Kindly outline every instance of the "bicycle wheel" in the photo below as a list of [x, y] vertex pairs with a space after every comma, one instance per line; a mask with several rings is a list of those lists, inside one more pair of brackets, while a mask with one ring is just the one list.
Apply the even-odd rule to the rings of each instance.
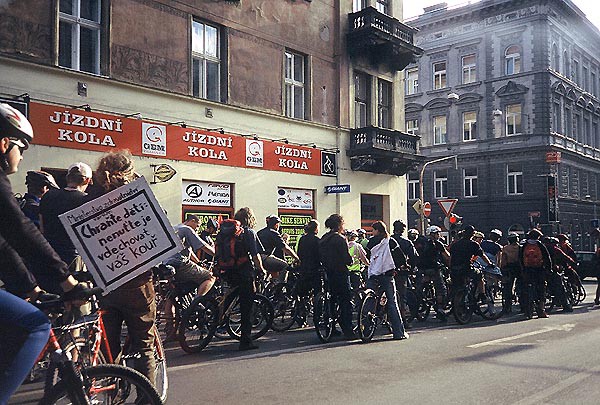
[[419, 305], [418, 300], [414, 291], [408, 290], [404, 299], [405, 314], [406, 322], [411, 323], [414, 319], [418, 319], [418, 313]]
[[378, 296], [372, 291], [369, 290], [365, 292], [363, 300], [360, 306], [359, 317], [359, 336], [363, 342], [369, 342], [373, 338], [378, 322], [377, 313], [376, 315]]
[[[87, 395], [91, 404], [137, 404], [142, 403], [156, 405], [164, 404], [158, 393], [149, 380], [138, 371], [119, 365], [111, 364], [90, 367], [82, 370], [84, 382], [87, 386]], [[64, 381], [60, 381], [57, 385], [53, 386], [40, 402], [40, 405], [61, 404], [71, 404], [70, 396], [70, 389]]]
[[490, 320], [494, 320], [499, 318], [503, 315], [502, 292], [500, 286], [495, 284], [487, 285], [486, 283], [485, 290], [485, 294], [486, 298], [485, 302], [483, 301], [478, 301], [477, 312], [485, 319]]
[[[274, 313], [273, 305], [269, 299], [263, 295], [259, 294], [255, 294], [253, 305], [251, 312], [251, 339], [254, 340], [264, 336], [271, 327], [273, 323]], [[232, 303], [233, 307], [229, 312], [225, 319], [225, 323], [227, 327], [227, 331], [232, 338], [240, 340], [241, 336], [241, 313], [239, 303], [239, 297], [236, 296], [234, 302]]]
[[292, 287], [286, 283], [281, 283], [274, 289], [272, 301], [274, 309], [274, 316], [272, 328], [275, 331], [282, 332], [290, 329], [296, 320], [298, 299], [294, 295], [292, 292]]
[[332, 315], [332, 304], [328, 293], [320, 293], [314, 298], [313, 316], [313, 320], [316, 332], [318, 337], [321, 342], [326, 343], [330, 341], [334, 327], [334, 319]]
[[416, 315], [419, 321], [426, 321], [431, 311], [432, 305], [436, 300], [435, 292], [432, 285], [429, 283], [423, 287], [421, 301], [419, 302], [418, 311]]
[[218, 322], [218, 315], [219, 311], [217, 305], [211, 300], [206, 301], [201, 299], [203, 297], [197, 297], [183, 315], [180, 323], [178, 337], [180, 346], [186, 353], [195, 353], [199, 352], [208, 345], [214, 335]]
[[470, 300], [471, 298], [468, 289], [462, 289], [458, 291], [454, 297], [453, 306], [453, 313], [456, 320], [459, 324], [466, 324], [470, 322], [472, 318], [473, 310]]
[[154, 326], [152, 330], [153, 334], [154, 334], [153, 351], [155, 363], [155, 380], [154, 384], [156, 389], [159, 394], [162, 401], [166, 402], [168, 391], [168, 385], [167, 364], [164, 350], [158, 329]]

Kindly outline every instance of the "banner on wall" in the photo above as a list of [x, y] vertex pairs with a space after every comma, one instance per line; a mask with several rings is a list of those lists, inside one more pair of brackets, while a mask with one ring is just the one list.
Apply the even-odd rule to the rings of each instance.
[[313, 217], [309, 215], [295, 215], [281, 214], [279, 216], [281, 220], [279, 232], [284, 233], [289, 235], [288, 245], [295, 249], [297, 245], [297, 242], [304, 233], [304, 225], [309, 222]]
[[231, 184], [225, 183], [205, 182], [184, 180], [182, 183], [182, 204], [185, 205], [210, 206], [219, 207], [228, 207], [232, 206], [231, 195]]
[[313, 200], [314, 196], [313, 190], [298, 189], [282, 188], [281, 186], [278, 190], [278, 209], [283, 209], [313, 210]]
[[325, 164], [322, 164], [323, 155], [319, 149], [264, 140], [247, 139], [243, 136], [165, 124], [114, 115], [31, 102], [29, 116], [35, 132], [34, 144], [92, 151], [109, 152], [121, 149], [129, 149], [133, 155], [211, 164], [314, 175], [332, 175], [335, 171], [335, 156], [325, 155]]
[[206, 225], [209, 219], [213, 219], [219, 223], [225, 220], [230, 218], [230, 212], [202, 212], [186, 209], [184, 212], [184, 217], [186, 220], [188, 216], [192, 214], [198, 216], [200, 220], [199, 226], [197, 231], [199, 233], [206, 228]]
[[97, 284], [106, 293], [112, 291], [132, 279], [146, 272], [153, 266], [183, 249], [182, 245], [174, 230], [151, 190], [145, 179], [142, 178], [114, 190], [83, 205], [58, 216]]

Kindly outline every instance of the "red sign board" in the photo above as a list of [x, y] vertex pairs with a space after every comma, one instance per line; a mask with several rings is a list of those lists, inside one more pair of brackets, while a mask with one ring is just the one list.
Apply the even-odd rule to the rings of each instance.
[[35, 132], [34, 144], [92, 151], [109, 152], [127, 148], [133, 155], [175, 160], [268, 170], [315, 175], [321, 175], [321, 150], [313, 148], [255, 139], [251, 139], [238, 135], [171, 125], [101, 113], [31, 102], [30, 107], [30, 119]]
[[430, 202], [425, 202], [423, 205], [423, 214], [425, 217], [429, 217], [431, 213], [431, 206]]

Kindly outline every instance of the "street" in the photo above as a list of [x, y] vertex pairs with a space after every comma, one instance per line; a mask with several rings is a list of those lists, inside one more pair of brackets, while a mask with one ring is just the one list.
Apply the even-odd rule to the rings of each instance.
[[[414, 322], [407, 341], [392, 341], [390, 336], [378, 334], [370, 344], [335, 340], [328, 344], [321, 344], [312, 328], [297, 329], [282, 333], [271, 332], [259, 340], [260, 347], [257, 351], [237, 352], [237, 342], [215, 340], [202, 352], [196, 355], [185, 354], [175, 342], [167, 345], [169, 365], [169, 404], [221, 403], [268, 404], [288, 403], [327, 404], [388, 404], [403, 403], [426, 404], [595, 404], [599, 399], [600, 354], [596, 353], [600, 330], [600, 307], [593, 305], [596, 281], [586, 281], [585, 285], [589, 297], [570, 314], [554, 310], [548, 319], [525, 320], [522, 315], [516, 314], [493, 321], [484, 321], [475, 315], [472, 325], [458, 326], [452, 317], [446, 325], [432, 319], [422, 323]], [[25, 392], [33, 390], [33, 385], [25, 385], [10, 403], [27, 403]]]

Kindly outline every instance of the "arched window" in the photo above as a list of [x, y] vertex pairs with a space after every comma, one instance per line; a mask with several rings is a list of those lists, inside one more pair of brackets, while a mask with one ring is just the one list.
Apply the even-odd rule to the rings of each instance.
[[568, 77], [570, 77], [570, 65], [569, 61], [568, 54], [567, 50], [564, 50], [563, 55], [563, 70], [562, 72], [563, 76]]
[[521, 50], [519, 46], [515, 45], [512, 45], [505, 49], [505, 72], [507, 75], [516, 74], [521, 72]]
[[552, 62], [552, 68], [557, 72], [561, 71], [560, 70], [560, 56], [557, 45], [553, 43], [552, 50], [552, 59], [551, 64]]

